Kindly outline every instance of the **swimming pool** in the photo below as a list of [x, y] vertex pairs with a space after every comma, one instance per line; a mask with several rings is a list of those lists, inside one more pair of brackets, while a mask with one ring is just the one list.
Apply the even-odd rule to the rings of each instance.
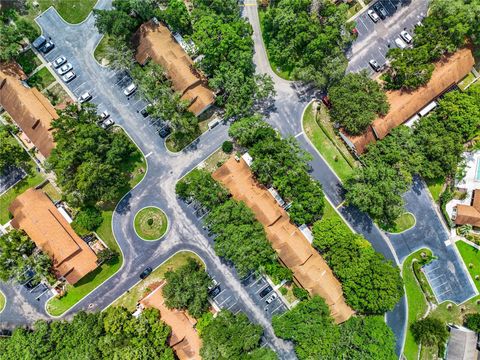
[[480, 158], [477, 159], [476, 170], [475, 179], [476, 181], [480, 181]]

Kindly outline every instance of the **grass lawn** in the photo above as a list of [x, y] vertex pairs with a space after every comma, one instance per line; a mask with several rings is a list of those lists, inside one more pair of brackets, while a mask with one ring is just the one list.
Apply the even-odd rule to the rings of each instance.
[[[340, 179], [344, 181], [353, 173], [353, 169], [351, 165], [342, 154], [335, 144], [330, 139], [319, 125], [315, 118], [313, 111], [313, 102], [305, 110], [303, 121], [303, 126], [306, 134], [313, 144], [322, 155], [335, 172]], [[323, 116], [327, 116], [325, 107], [322, 105], [317, 117]], [[350, 162], [354, 163], [353, 157]], [[352, 156], [348, 153], [350, 157]]]
[[61, 84], [57, 83], [44, 92], [45, 96], [49, 99], [53, 106], [55, 106], [59, 104], [67, 102], [70, 98], [61, 85]]
[[468, 85], [472, 83], [475, 79], [475, 77], [473, 73], [471, 71], [467, 76], [458, 83], [458, 88], [459, 86], [460, 90], [464, 91]]
[[211, 173], [212, 173], [220, 167], [232, 154], [228, 154], [223, 151], [221, 147], [220, 147], [199, 165], [199, 168], [202, 168]]
[[[123, 258], [119, 246], [115, 239], [112, 229], [112, 219], [114, 207], [117, 204], [113, 204], [108, 208], [103, 209], [102, 214], [103, 221], [96, 233], [107, 245], [111, 249], [118, 252], [119, 256], [116, 262], [104, 264], [82, 279], [74, 286], [67, 285], [67, 294], [61, 298], [52, 298], [47, 304], [47, 309], [50, 314], [54, 316], [58, 316], [62, 314], [74, 305], [119, 270], [123, 262]], [[128, 188], [124, 189], [124, 193], [126, 193], [143, 179], [146, 169], [146, 161], [139, 150], [130, 158], [123, 163], [123, 168], [131, 174]], [[123, 131], [120, 127], [115, 131]]]
[[61, 195], [53, 185], [49, 182], [48, 182], [43, 186], [42, 187], [42, 191], [46, 193], [50, 198], [53, 202], [61, 200]]
[[0, 290], [0, 313], [2, 312], [4, 308], [6, 303], [6, 299], [3, 293]]
[[407, 212], [405, 212], [396, 220], [394, 225], [392, 227], [386, 228], [384, 230], [391, 233], [399, 233], [407, 230], [411, 228], [415, 225], [416, 221], [415, 217], [411, 213]]
[[325, 200], [324, 215], [323, 213], [322, 219], [338, 218], [342, 220], [342, 224], [344, 224], [345, 229], [349, 231], [351, 231], [351, 230], [345, 222], [335, 210], [329, 202]]
[[422, 260], [421, 253], [424, 252], [427, 254], [432, 255], [429, 249], [422, 249], [408, 256], [404, 261], [403, 266], [402, 275], [404, 282], [408, 304], [408, 316], [407, 331], [404, 350], [404, 355], [407, 360], [416, 360], [418, 355], [419, 347], [416, 343], [409, 329], [411, 324], [416, 320], [422, 317], [426, 312], [428, 308], [427, 301], [420, 285], [418, 282], [412, 267], [412, 262], [417, 262]]
[[37, 0], [39, 5], [37, 9], [33, 8], [32, 11], [32, 15], [34, 16], [38, 15], [53, 5], [58, 12], [64, 20], [70, 23], [75, 24], [82, 22], [86, 18], [93, 8], [97, 1], [98, 0], [81, 0], [77, 1], [67, 0]]
[[[39, 185], [44, 179], [42, 175], [36, 169], [36, 165], [34, 161], [30, 159], [27, 164], [28, 164], [27, 168], [23, 168], [27, 172], [27, 176], [25, 177], [14, 186], [2, 195], [0, 197], [0, 224], [6, 224], [10, 219], [10, 215], [8, 209], [9, 206], [14, 199], [28, 189], [35, 186]], [[20, 147], [16, 140], [11, 136], [11, 142]]]
[[145, 279], [141, 281], [120, 297], [111, 306], [122, 306], [133, 312], [136, 308], [137, 302], [147, 294], [145, 293], [150, 292], [149, 285], [163, 280], [165, 273], [169, 270], [173, 270], [187, 263], [188, 258], [193, 258], [202, 263], [202, 261], [193, 253], [187, 251], [183, 251], [174, 255], [158, 267]]
[[27, 50], [27, 51], [22, 53], [17, 56], [16, 61], [22, 68], [27, 75], [28, 75], [36, 69], [41, 63], [41, 62], [35, 54], [31, 49]]
[[427, 181], [427, 185], [430, 192], [435, 202], [438, 202], [444, 185], [445, 179], [443, 178], [438, 178], [431, 180]]
[[135, 215], [134, 222], [134, 227], [136, 232], [138, 236], [144, 240], [157, 240], [161, 238], [165, 233], [167, 229], [168, 225], [168, 220], [164, 212], [160, 209], [156, 207], [147, 207], [142, 209]]
[[102, 59], [104, 59], [106, 55], [106, 49], [109, 43], [109, 37], [106, 35], [105, 35], [98, 44], [94, 51], [94, 58], [100, 63], [102, 63]]
[[480, 250], [470, 245], [463, 241], [457, 241], [456, 245], [467, 268], [470, 274], [470, 275], [476, 286], [478, 291], [480, 291], [480, 279], [478, 280], [475, 279], [476, 275], [480, 277]]
[[263, 40], [270, 66], [276, 75], [283, 79], [291, 81], [294, 80], [292, 76], [291, 77], [291, 73], [293, 69], [280, 69], [275, 62], [271, 60], [271, 58], [268, 53], [268, 39], [265, 35], [263, 29], [264, 29], [263, 22], [266, 10], [259, 8], [258, 11]]
[[347, 11], [347, 19], [351, 18], [353, 16], [359, 11], [363, 8], [362, 7], [360, 3], [356, 1], [354, 1], [352, 7], [351, 5]]
[[28, 85], [31, 87], [36, 87], [40, 91], [47, 87], [56, 80], [55, 79], [54, 77], [50, 72], [47, 67], [44, 67], [33, 75], [27, 80]]

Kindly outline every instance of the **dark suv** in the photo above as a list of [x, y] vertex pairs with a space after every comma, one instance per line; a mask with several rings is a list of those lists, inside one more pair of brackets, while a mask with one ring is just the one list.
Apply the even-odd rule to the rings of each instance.
[[382, 20], [385, 20], [388, 15], [388, 14], [384, 6], [379, 2], [378, 2], [373, 5], [373, 8]]
[[151, 274], [152, 270], [152, 268], [151, 267], [147, 267], [140, 275], [140, 277], [142, 280], [149, 276]]

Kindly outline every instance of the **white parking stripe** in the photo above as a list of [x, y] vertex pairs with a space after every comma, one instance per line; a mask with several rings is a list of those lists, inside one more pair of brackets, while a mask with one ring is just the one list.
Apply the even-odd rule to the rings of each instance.
[[283, 304], [280, 300], [280, 303], [275, 309], [271, 311], [272, 313], [279, 309]]
[[220, 303], [219, 304], [220, 307], [228, 300], [232, 297], [231, 294], [230, 296]]
[[147, 158], [154, 152], [149, 152], [146, 156], [145, 154], [145, 158]]
[[77, 90], [83, 85], [87, 82], [84, 82], [82, 83], [73, 90], [71, 91], [75, 93], [76, 91]]

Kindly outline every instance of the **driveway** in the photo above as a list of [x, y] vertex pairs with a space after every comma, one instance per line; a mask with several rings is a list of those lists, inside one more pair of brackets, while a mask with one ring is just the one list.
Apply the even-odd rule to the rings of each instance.
[[377, 61], [381, 65], [386, 64], [386, 55], [389, 49], [396, 47], [394, 40], [397, 38], [402, 30], [406, 30], [413, 35], [415, 25], [425, 17], [428, 7], [429, 0], [380, 0], [388, 14], [385, 20], [380, 20], [374, 24], [365, 10], [355, 21], [359, 35], [347, 53], [347, 58], [349, 59], [348, 72], [358, 72], [365, 69], [371, 74], [374, 72], [368, 63], [372, 59]]

